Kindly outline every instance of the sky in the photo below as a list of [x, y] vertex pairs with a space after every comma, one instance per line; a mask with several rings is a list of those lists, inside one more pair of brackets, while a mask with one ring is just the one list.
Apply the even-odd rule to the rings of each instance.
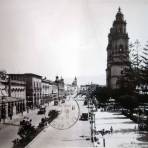
[[106, 84], [106, 55], [107, 57], [106, 49], [108, 42], [108, 34], [120, 5], [121, 10], [127, 23], [127, 31], [129, 35], [130, 42], [138, 39], [143, 47], [148, 39], [148, 32], [147, 28], [148, 24], [148, 0], [72, 0], [0, 0], [0, 68], [1, 70], [5, 69], [9, 73], [27, 73], [25, 72], [33, 73], [45, 76], [49, 79], [54, 80], [56, 75], [62, 76], [66, 82], [70, 83], [76, 75], [79, 84], [86, 83], [91, 83]]

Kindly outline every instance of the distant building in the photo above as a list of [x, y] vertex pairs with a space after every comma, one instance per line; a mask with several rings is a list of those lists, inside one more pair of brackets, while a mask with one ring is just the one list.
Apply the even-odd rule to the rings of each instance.
[[86, 95], [91, 92], [95, 91], [97, 87], [104, 87], [104, 85], [100, 85], [92, 83], [91, 84], [81, 85], [80, 88], [79, 92], [82, 94]]
[[62, 76], [60, 80], [58, 76], [56, 76], [56, 80], [55, 80], [53, 85], [55, 86], [53, 87], [57, 87], [57, 97], [60, 99], [64, 97], [65, 95], [65, 89], [64, 78], [63, 80]]
[[0, 71], [0, 97], [4, 96], [8, 96], [8, 79], [9, 81], [8, 76], [6, 71]]
[[87, 93], [88, 89], [90, 86], [91, 85], [80, 85], [80, 93], [85, 94]]
[[72, 83], [73, 92], [76, 93], [78, 93], [78, 89], [77, 78], [75, 77], [73, 82]]
[[67, 96], [68, 95], [73, 95], [75, 93], [76, 87], [72, 87], [74, 86], [71, 84], [66, 84], [65, 88]]
[[52, 94], [58, 94], [58, 87], [56, 83], [55, 82], [54, 80], [52, 83]]
[[77, 79], [76, 76], [73, 82], [72, 81], [72, 86], [75, 87], [77, 87]]
[[41, 92], [42, 88], [41, 85], [42, 81], [42, 77], [39, 75], [38, 75], [31, 73], [28, 73], [24, 74], [26, 82], [26, 99], [27, 103], [26, 101], [27, 107], [31, 108], [36, 107], [38, 107], [40, 104], [41, 96]]
[[43, 80], [42, 78], [41, 87], [41, 99], [40, 103], [43, 104], [47, 103], [52, 100], [52, 82], [51, 81], [46, 79], [45, 77]]
[[65, 87], [64, 80], [61, 76], [61, 79], [57, 76], [55, 81], [51, 81], [39, 75], [31, 73], [19, 74], [9, 74], [8, 75], [6, 71], [0, 71], [0, 122], [2, 118], [3, 119], [6, 120], [9, 116], [11, 120], [12, 118], [15, 114], [22, 113], [27, 109], [32, 108], [38, 107], [54, 99], [61, 99], [66, 96], [65, 95]]
[[25, 77], [21, 74], [8, 74], [9, 78], [8, 87], [8, 95], [11, 99], [12, 97], [14, 101], [15, 99], [15, 104], [13, 109], [16, 110], [16, 114], [19, 113], [23, 113], [21, 112], [25, 111], [26, 107], [26, 84]]
[[12, 97], [26, 99], [26, 83], [24, 75], [20, 74], [8, 74], [9, 76], [9, 91], [8, 93], [10, 97]]
[[68, 95], [72, 95], [78, 92], [77, 78], [75, 77], [72, 83], [73, 84], [66, 84], [65, 86], [67, 96]]
[[107, 56], [107, 70], [106, 68], [107, 87], [113, 89], [119, 88], [118, 80], [121, 76], [124, 69], [129, 67], [129, 57], [128, 42], [129, 38], [127, 33], [126, 30], [126, 21], [124, 20], [124, 16], [122, 13], [120, 8], [119, 7], [117, 14], [116, 13], [116, 18], [113, 23], [113, 25], [110, 30], [110, 32], [108, 36]]
[[9, 76], [6, 72], [2, 72], [1, 70], [0, 75], [0, 122], [2, 118], [4, 121], [8, 119], [8, 118], [12, 119], [13, 116], [19, 113], [23, 113], [25, 111], [26, 97], [26, 87], [25, 82], [21, 75], [16, 75], [14, 76], [10, 74]]

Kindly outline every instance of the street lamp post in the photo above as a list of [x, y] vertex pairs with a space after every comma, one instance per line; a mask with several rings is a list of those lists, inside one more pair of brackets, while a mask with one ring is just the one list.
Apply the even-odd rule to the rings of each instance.
[[59, 90], [59, 82], [60, 84], [59, 77], [57, 75], [56, 78], [55, 82], [57, 86], [57, 89], [58, 93], [57, 91], [58, 96], [56, 97], [58, 97], [58, 101], [60, 101]]
[[92, 85], [91, 83], [91, 88], [89, 89], [88, 90], [88, 116], [90, 120], [90, 124], [91, 138], [90, 138], [92, 143], [93, 143], [97, 140], [96, 137], [96, 130], [95, 119], [95, 115], [94, 110], [95, 112], [94, 108], [95, 110], [95, 103], [94, 99], [93, 101], [94, 97], [92, 97], [92, 93], [93, 89], [92, 91]]
[[95, 130], [96, 132], [95, 120], [94, 107], [92, 103], [92, 99], [90, 105], [92, 105], [88, 108], [90, 108], [90, 113], [89, 111], [90, 117], [91, 131], [91, 141], [94, 142], [95, 142]]
[[60, 102], [59, 93], [59, 81], [57, 82], [58, 92], [58, 99]]
[[31, 103], [30, 98], [32, 97], [28, 96], [27, 97], [29, 99], [26, 100], [27, 106], [26, 104], [27, 113], [29, 113], [29, 109], [31, 106], [30, 105]]
[[2, 104], [1, 117], [2, 118], [4, 123], [5, 123], [6, 116], [6, 112], [4, 100], [4, 97], [2, 95]]

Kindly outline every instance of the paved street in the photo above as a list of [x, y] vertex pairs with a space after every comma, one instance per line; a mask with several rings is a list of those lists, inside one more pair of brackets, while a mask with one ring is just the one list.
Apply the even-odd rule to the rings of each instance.
[[39, 125], [37, 124], [42, 120], [40, 119], [46, 115], [47, 117], [48, 109], [49, 111], [51, 104], [52, 106], [52, 102], [48, 107], [45, 115], [37, 115], [38, 109], [28, 111], [30, 112], [28, 113], [24, 113], [24, 115], [19, 115], [15, 117], [16, 118], [11, 121], [7, 122], [7, 124], [0, 124], [1, 129], [0, 130], [0, 148], [11, 148], [13, 145], [12, 141], [16, 138], [17, 138], [17, 134], [19, 127], [19, 125], [18, 127], [20, 121], [25, 117], [23, 116], [28, 117], [30, 118], [28, 119], [32, 119], [32, 124], [35, 126]]
[[[113, 128], [113, 133], [111, 134], [107, 134], [104, 136], [105, 140], [106, 148], [147, 148], [148, 146], [148, 137], [147, 138], [147, 142], [137, 140], [140, 138], [140, 139], [145, 136], [148, 136], [148, 134], [148, 133], [145, 133], [136, 131], [137, 125], [130, 120], [124, 116], [118, 113], [102, 112], [101, 113], [100, 110], [96, 113], [96, 126], [97, 130], [103, 130], [101, 129], [110, 130], [111, 125]], [[103, 147], [103, 140], [101, 135], [98, 135], [100, 143], [98, 146], [99, 147]]]
[[[70, 128], [61, 130], [54, 128], [51, 126], [49, 126], [34, 139], [27, 147], [28, 148], [40, 148], [42, 145], [44, 148], [48, 148], [50, 147], [54, 148], [58, 148], [64, 147], [62, 148], [78, 147], [76, 148], [83, 147], [91, 147], [93, 146], [89, 139], [90, 137], [90, 123], [87, 121], [82, 121], [78, 120], [78, 122]], [[88, 112], [88, 109], [84, 106], [83, 105], [83, 101], [81, 100], [78, 101], [80, 108], [80, 112]]]

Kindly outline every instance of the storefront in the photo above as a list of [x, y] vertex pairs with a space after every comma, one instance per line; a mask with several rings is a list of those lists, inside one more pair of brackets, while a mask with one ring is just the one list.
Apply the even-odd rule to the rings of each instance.
[[25, 99], [16, 98], [8, 97], [4, 97], [4, 96], [0, 98], [0, 121], [4, 120], [2, 121], [4, 121], [8, 119], [12, 120], [10, 119], [12, 119], [14, 115], [16, 115], [20, 113], [23, 113], [25, 110]]

